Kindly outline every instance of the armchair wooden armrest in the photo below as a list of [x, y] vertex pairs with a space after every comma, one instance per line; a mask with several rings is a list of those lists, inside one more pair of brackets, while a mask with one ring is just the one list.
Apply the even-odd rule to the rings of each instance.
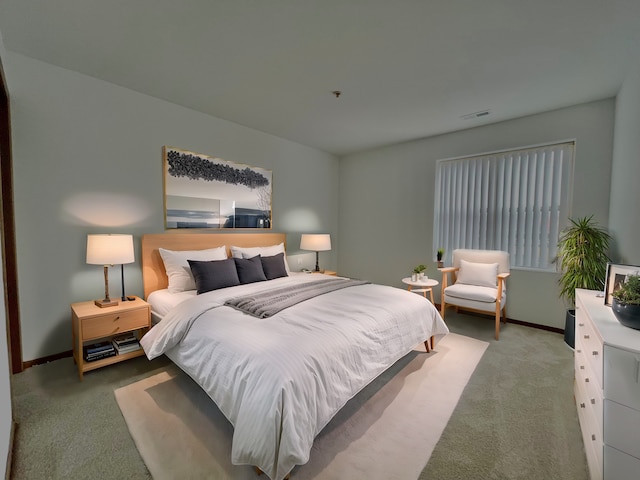
[[497, 301], [498, 305], [500, 304], [500, 300], [502, 296], [502, 292], [504, 287], [504, 284], [506, 284], [506, 280], [510, 275], [509, 271], [504, 273], [499, 273], [497, 276], [498, 283], [497, 288], [498, 286]]
[[448, 267], [438, 268], [438, 269], [442, 274], [441, 291], [441, 295], [442, 299], [441, 304], [444, 304], [444, 290], [448, 285], [449, 272], [453, 274], [453, 282], [454, 284], [456, 279], [455, 274], [459, 271], [459, 267], [455, 267], [451, 266], [452, 267]]
[[459, 267], [445, 267], [441, 268], [438, 268], [438, 270], [444, 274], [451, 272], [454, 272], [459, 270]]

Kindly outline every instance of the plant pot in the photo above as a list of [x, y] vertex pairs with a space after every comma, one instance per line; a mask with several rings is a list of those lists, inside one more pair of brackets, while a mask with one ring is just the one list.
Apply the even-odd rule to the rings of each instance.
[[564, 339], [565, 343], [573, 349], [575, 348], [575, 309], [570, 309], [572, 310], [567, 310], [566, 315], [565, 322]]
[[640, 305], [630, 304], [619, 302], [617, 298], [614, 297], [612, 303], [612, 310], [616, 318], [623, 325], [635, 329], [640, 330]]
[[444, 265], [443, 261], [437, 261], [437, 267], [439, 268], [443, 268], [444, 266]]

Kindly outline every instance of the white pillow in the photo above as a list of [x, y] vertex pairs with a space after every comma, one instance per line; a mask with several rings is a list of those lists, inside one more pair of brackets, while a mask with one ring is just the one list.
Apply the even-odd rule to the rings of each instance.
[[279, 243], [281, 244], [263, 247], [246, 247], [230, 246], [232, 257], [237, 258], [251, 258], [260, 255], [266, 257], [273, 256], [283, 252], [284, 256], [284, 262], [287, 275], [290, 271], [286, 257], [286, 251], [285, 253], [284, 243]]
[[187, 260], [199, 260], [203, 261], [212, 260], [223, 260], [227, 258], [226, 250], [225, 246], [215, 248], [202, 250], [188, 251], [175, 251], [159, 248], [159, 252], [163, 260], [168, 280], [168, 289], [170, 293], [177, 293], [196, 289], [195, 281]]
[[457, 279], [456, 283], [471, 285], [490, 287], [496, 288], [497, 286], [498, 263], [487, 264], [485, 263], [473, 263], [460, 259], [460, 268], [457, 275]]

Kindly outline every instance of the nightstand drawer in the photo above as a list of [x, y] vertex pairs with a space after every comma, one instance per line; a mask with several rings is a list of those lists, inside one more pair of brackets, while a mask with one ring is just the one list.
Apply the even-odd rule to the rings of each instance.
[[122, 312], [115, 312], [112, 314], [104, 314], [99, 317], [82, 319], [82, 336], [84, 340], [88, 340], [105, 337], [140, 328], [145, 328], [149, 326], [148, 308], [141, 308], [139, 309]]

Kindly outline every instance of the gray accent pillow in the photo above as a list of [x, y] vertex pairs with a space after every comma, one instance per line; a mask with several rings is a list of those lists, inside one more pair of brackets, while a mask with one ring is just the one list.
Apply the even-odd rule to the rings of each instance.
[[241, 284], [252, 283], [262, 281], [266, 281], [267, 279], [263, 270], [260, 254], [256, 256], [248, 259], [240, 258], [232, 258], [234, 259], [238, 277]]
[[188, 260], [195, 282], [197, 294], [205, 293], [214, 290], [227, 287], [239, 285], [240, 281], [236, 270], [236, 266], [233, 258], [222, 260], [203, 261], [195, 260]]
[[263, 269], [265, 275], [267, 280], [271, 280], [277, 278], [288, 276], [285, 265], [284, 260], [284, 253], [279, 253], [272, 256], [260, 256], [261, 261]]

